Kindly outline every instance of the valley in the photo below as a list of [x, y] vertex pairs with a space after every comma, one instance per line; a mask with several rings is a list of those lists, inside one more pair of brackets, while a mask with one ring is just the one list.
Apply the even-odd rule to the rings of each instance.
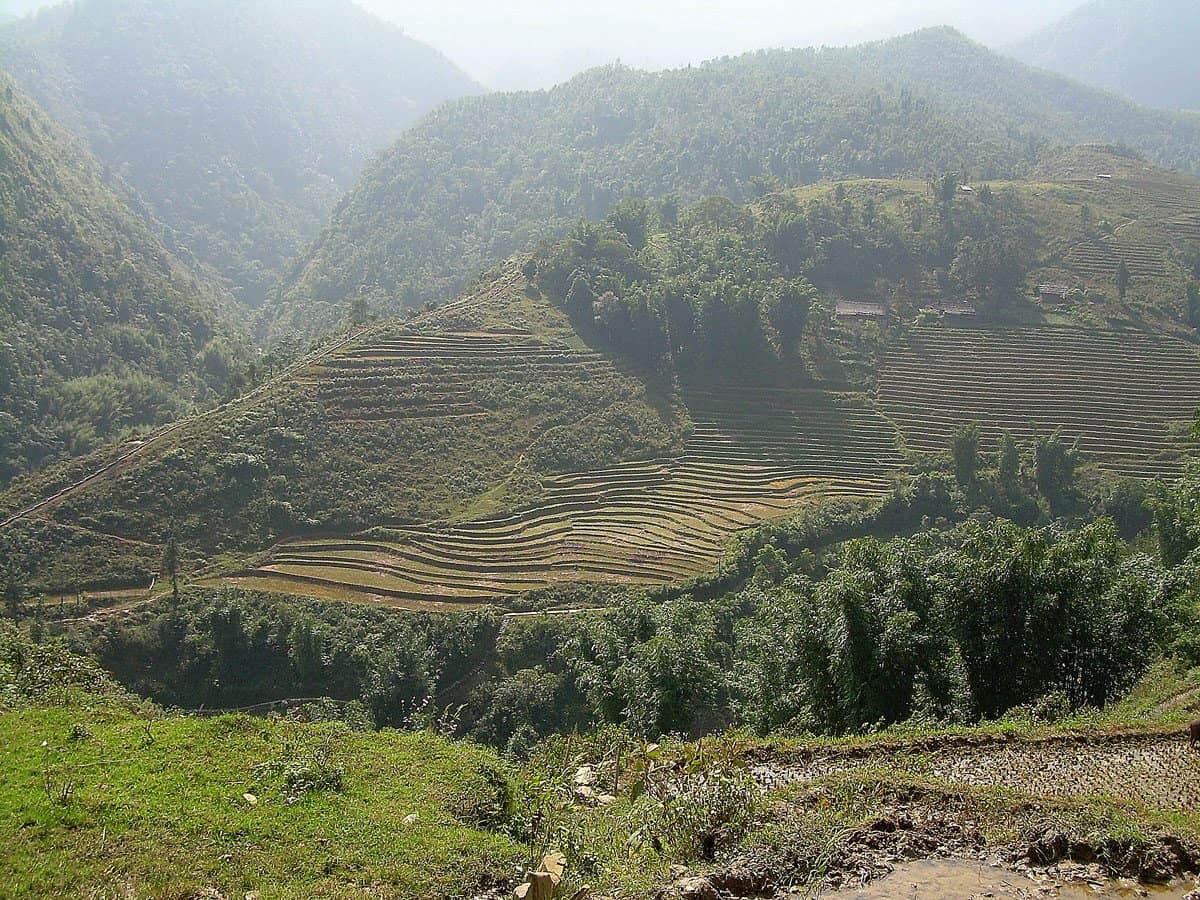
[[[1178, 109], [1189, 86], [1164, 84], [1196, 21], [1164, 0], [1095, 0], [1015, 52], [1079, 75], [1083, 82], [1020, 62], [943, 26], [855, 46], [754, 50], [659, 72], [605, 64], [546, 90], [491, 93], [421, 37], [419, 9], [366, 0], [74, 0], [0, 26], [0, 898], [495, 900], [809, 900], [816, 897], [1200, 897], [1200, 116]], [[521, 32], [502, 4], [488, 12], [493, 50], [535, 58], [549, 31]], [[1122, 57], [1081, 69], [1080, 48], [1096, 42]], [[444, 9], [470, 32], [483, 13]]]

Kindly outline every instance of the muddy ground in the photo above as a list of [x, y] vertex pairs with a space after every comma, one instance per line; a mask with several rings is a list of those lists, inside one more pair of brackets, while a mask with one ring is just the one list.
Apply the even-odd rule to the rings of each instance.
[[[1200, 871], [1200, 848], [1166, 833], [1147, 844], [1132, 846], [1107, 837], [1098, 846], [1087, 836], [1057, 829], [1050, 806], [1059, 801], [1100, 797], [1160, 812], [1200, 811], [1200, 753], [1189, 748], [1185, 734], [1161, 729], [1128, 734], [1072, 734], [1037, 740], [982, 736], [925, 740], [864, 748], [793, 749], [758, 756], [751, 767], [756, 780], [768, 793], [789, 786], [788, 801], [776, 804], [775, 816], [786, 822], [789, 808], [823, 803], [821, 779], [832, 775], [881, 773], [883, 784], [895, 772], [937, 782], [937, 788], [897, 787], [880, 816], [843, 835], [834, 847], [770, 855], [737, 855], [708, 876], [680, 880], [661, 896], [706, 900], [746, 897], [920, 898], [927, 900], [974, 898], [1012, 898], [1157, 897], [1161, 900], [1200, 900], [1194, 875]], [[1014, 801], [1012, 823], [1021, 836], [1005, 846], [989, 845], [968, 795], [955, 790], [999, 786], [1028, 799]]]

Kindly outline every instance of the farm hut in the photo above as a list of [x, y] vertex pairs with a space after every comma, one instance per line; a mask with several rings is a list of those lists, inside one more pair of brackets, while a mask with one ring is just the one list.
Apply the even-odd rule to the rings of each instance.
[[840, 300], [836, 303], [835, 315], [840, 318], [881, 318], [885, 316], [886, 311], [882, 303], [875, 301]]
[[1038, 294], [1041, 300], [1045, 302], [1058, 303], [1064, 301], [1072, 288], [1066, 285], [1055, 283], [1047, 283], [1039, 285], [1038, 290]]

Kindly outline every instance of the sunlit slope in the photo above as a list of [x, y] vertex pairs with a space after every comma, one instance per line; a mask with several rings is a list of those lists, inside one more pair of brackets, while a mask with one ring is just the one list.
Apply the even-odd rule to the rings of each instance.
[[988, 442], [1007, 429], [1023, 439], [1061, 429], [1067, 438], [1076, 440], [1086, 459], [1105, 469], [1122, 474], [1148, 477], [1178, 472], [1183, 452], [1194, 447], [1186, 438], [1192, 417], [1200, 405], [1200, 358], [1194, 346], [1173, 339], [1134, 332], [1101, 331], [1082, 327], [994, 329], [927, 327], [918, 329], [889, 353], [881, 375], [878, 399], [883, 410], [898, 424], [910, 450], [944, 452], [956, 427], [978, 421]]
[[[221, 567], [283, 539], [312, 534], [350, 534], [372, 526], [464, 519], [519, 508], [541, 496], [541, 480], [553, 474], [678, 453], [686, 424], [669, 388], [657, 388], [586, 347], [554, 309], [524, 297], [519, 277], [508, 274], [442, 310], [412, 321], [381, 323], [311, 359], [246, 399], [181, 425], [114, 463], [98, 459], [99, 475], [86, 467], [27, 483], [4, 497], [2, 508], [12, 512], [33, 507], [46, 495], [54, 498], [0, 532], [0, 539], [28, 559], [32, 572], [54, 571], [54, 590], [148, 583], [159, 555], [122, 550], [146, 542], [161, 546], [173, 532], [193, 561], [221, 559]], [[100, 566], [75, 551], [82, 546], [112, 547]]]
[[392, 531], [372, 540], [325, 540], [290, 542], [275, 549], [266, 565], [238, 582], [250, 586], [362, 593], [395, 602], [481, 602], [561, 583], [597, 581], [654, 584], [680, 582], [718, 567], [727, 542], [739, 531], [824, 499], [873, 496], [884, 491], [901, 465], [893, 430], [862, 396], [745, 384], [688, 389], [683, 395], [695, 427], [680, 455], [548, 478], [539, 502], [516, 513], [446, 526], [425, 526]]

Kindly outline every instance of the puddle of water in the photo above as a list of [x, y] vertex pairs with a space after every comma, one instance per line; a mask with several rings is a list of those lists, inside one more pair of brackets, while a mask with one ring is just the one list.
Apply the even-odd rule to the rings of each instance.
[[899, 865], [891, 875], [862, 888], [850, 888], [824, 893], [821, 897], [845, 900], [983, 900], [987, 898], [1045, 898], [1049, 900], [1118, 900], [1122, 898], [1148, 897], [1154, 900], [1182, 900], [1195, 886], [1183, 883], [1166, 887], [1140, 886], [1128, 881], [1107, 881], [1103, 883], [1065, 883], [1054, 879], [1053, 875], [1034, 872], [1030, 874], [993, 866], [979, 861], [946, 859], [917, 861]]

